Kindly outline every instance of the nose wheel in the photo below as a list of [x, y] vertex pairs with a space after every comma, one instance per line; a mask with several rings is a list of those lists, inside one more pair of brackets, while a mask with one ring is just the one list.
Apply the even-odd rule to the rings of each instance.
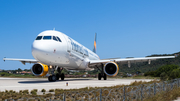
[[53, 76], [49, 76], [48, 79], [50, 82], [55, 82], [57, 78], [56, 77], [55, 75], [51, 75]]

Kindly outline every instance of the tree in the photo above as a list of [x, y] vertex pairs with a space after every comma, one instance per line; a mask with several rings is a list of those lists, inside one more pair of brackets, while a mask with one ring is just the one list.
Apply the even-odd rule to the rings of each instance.
[[18, 68], [18, 72], [22, 72], [22, 69]]
[[171, 74], [169, 73], [175, 69], [179, 68], [179, 66], [177, 65], [165, 65], [163, 66], [162, 66], [158, 69], [154, 72], [156, 72], [154, 76], [156, 77], [160, 77], [160, 74], [164, 72], [167, 74]]
[[24, 71], [32, 71], [29, 69], [24, 69]]

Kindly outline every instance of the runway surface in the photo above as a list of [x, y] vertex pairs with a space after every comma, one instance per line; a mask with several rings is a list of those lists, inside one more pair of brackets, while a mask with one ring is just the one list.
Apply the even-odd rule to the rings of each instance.
[[[114, 79], [108, 78], [108, 80], [97, 80], [97, 78], [65, 78], [65, 80], [63, 81], [60, 80], [55, 82], [49, 82], [47, 79], [47, 78], [13, 78], [4, 78], [0, 77], [0, 91], [11, 90], [17, 91], [22, 90], [29, 90], [29, 91], [34, 89], [38, 89], [38, 91], [41, 91], [42, 89], [46, 89], [47, 92], [50, 89], [75, 89], [87, 87], [106, 87], [118, 85], [123, 85], [121, 84], [127, 85], [131, 83], [131, 82], [138, 81], [152, 81], [149, 79]], [[68, 81], [68, 86], [66, 86], [66, 84]]]

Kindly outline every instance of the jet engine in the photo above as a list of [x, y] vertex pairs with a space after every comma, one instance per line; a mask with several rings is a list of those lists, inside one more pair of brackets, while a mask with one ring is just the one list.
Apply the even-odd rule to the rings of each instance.
[[31, 69], [32, 73], [36, 76], [43, 76], [47, 74], [48, 72], [48, 66], [44, 64], [40, 63], [36, 64], [34, 64]]
[[119, 69], [118, 65], [114, 62], [109, 62], [104, 65], [104, 70], [105, 74], [109, 75], [107, 76], [112, 76], [113, 77], [117, 75], [119, 70]]

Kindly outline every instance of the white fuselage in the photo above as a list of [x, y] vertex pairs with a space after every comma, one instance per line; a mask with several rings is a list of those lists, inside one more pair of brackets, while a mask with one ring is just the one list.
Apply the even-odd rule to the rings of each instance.
[[[44, 64], [49, 65], [63, 67], [70, 70], [90, 70], [89, 66], [88, 68], [89, 60], [99, 60], [99, 59], [98, 55], [93, 52], [66, 35], [60, 32], [52, 30], [48, 30], [40, 33], [37, 38], [33, 43], [32, 46], [32, 54], [35, 59]], [[59, 38], [60, 40], [57, 39]]]

